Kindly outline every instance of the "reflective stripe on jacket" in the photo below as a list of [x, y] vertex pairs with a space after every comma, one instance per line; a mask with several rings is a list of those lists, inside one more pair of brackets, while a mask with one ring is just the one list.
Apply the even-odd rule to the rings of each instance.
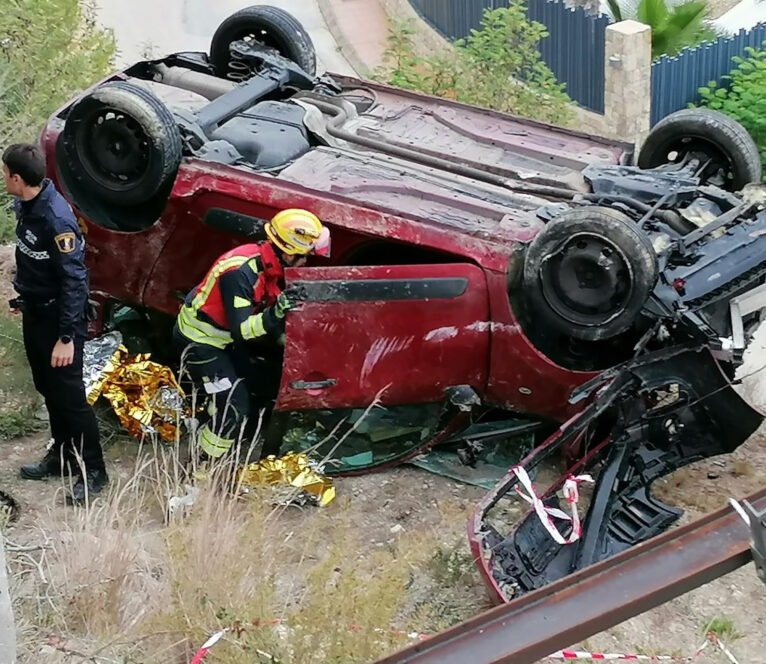
[[280, 283], [283, 277], [283, 270], [270, 243], [242, 245], [228, 252], [217, 259], [202, 281], [190, 294], [178, 317], [178, 326], [181, 333], [191, 341], [208, 344], [218, 348], [224, 348], [230, 344], [249, 340], [269, 334], [278, 336], [281, 332], [280, 322], [275, 318], [272, 308], [281, 290]]

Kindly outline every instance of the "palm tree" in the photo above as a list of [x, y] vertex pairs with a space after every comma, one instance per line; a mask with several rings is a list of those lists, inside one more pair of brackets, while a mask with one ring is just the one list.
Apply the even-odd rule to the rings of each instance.
[[708, 5], [704, 0], [689, 0], [679, 4], [668, 0], [640, 0], [636, 5], [627, 0], [606, 0], [612, 17], [616, 21], [635, 19], [650, 26], [652, 30], [652, 54], [654, 58], [664, 55], [675, 55], [684, 48], [697, 45], [701, 42], [715, 37], [714, 31], [707, 25]]

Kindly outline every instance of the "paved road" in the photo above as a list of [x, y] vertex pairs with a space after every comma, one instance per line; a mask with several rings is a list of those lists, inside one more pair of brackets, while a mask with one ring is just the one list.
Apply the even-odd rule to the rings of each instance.
[[328, 71], [344, 74], [354, 74], [354, 70], [339, 51], [323, 19], [315, 0], [271, 0], [267, 3], [250, 0], [130, 0], [97, 0], [99, 18], [102, 24], [113, 29], [117, 38], [119, 64], [127, 64], [136, 61], [146, 54], [154, 57], [181, 50], [207, 51], [214, 31], [222, 20], [239, 9], [253, 4], [267, 4], [280, 7], [292, 13], [305, 27], [314, 40], [319, 62], [319, 71]]
[[743, 0], [736, 5], [731, 9], [713, 22], [718, 30], [722, 31], [729, 34], [736, 34], [740, 29], [749, 30], [759, 23], [766, 21], [766, 4], [761, 0]]

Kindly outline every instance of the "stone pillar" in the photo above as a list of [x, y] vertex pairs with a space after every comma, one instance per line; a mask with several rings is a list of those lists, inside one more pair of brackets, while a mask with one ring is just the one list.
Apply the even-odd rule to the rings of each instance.
[[649, 26], [633, 20], [627, 20], [606, 27], [605, 44], [605, 117], [606, 128], [610, 136], [629, 142], [634, 142], [638, 151], [650, 128], [651, 96], [651, 30]]

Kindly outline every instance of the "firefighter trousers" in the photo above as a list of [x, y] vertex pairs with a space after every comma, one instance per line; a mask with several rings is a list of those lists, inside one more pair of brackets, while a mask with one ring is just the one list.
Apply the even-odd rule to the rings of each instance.
[[209, 397], [208, 420], [199, 431], [198, 442], [201, 451], [210, 457], [218, 458], [226, 454], [240, 437], [244, 429], [250, 410], [250, 394], [240, 364], [231, 348], [221, 349], [202, 343], [192, 342], [181, 333], [177, 325], [174, 329], [174, 343], [177, 352], [181, 357], [181, 371], [189, 376], [199, 391], [198, 400]]
[[57, 457], [63, 456], [64, 463], [70, 465], [73, 473], [78, 474], [77, 454], [81, 457], [86, 469], [105, 469], [96, 416], [87, 401], [83, 381], [83, 350], [85, 338], [84, 331], [74, 337], [75, 350], [73, 363], [66, 367], [52, 368], [51, 355], [58, 338], [58, 312], [56, 306], [40, 307], [30, 306], [24, 310], [22, 322], [23, 339], [36, 390], [43, 398], [49, 414], [51, 433], [54, 443], [49, 453]]

